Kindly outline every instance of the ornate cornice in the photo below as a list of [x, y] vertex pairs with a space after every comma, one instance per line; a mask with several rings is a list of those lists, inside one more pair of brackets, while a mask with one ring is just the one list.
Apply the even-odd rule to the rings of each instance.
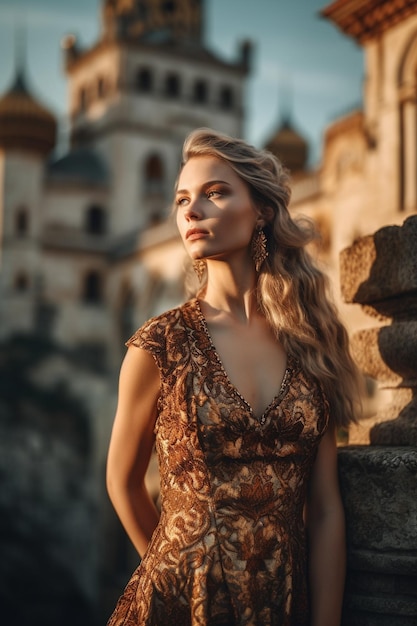
[[396, 25], [411, 15], [415, 14], [417, 10], [417, 0], [337, 0], [319, 12], [321, 16], [331, 21], [344, 33], [355, 39], [358, 43], [362, 44], [379, 36], [384, 32]]
[[204, 47], [194, 48], [189, 48], [171, 43], [165, 43], [143, 42], [131, 40], [101, 40], [88, 49], [76, 49], [74, 45], [70, 43], [64, 46], [65, 58], [65, 66], [67, 74], [70, 75], [81, 67], [89, 65], [93, 59], [111, 50], [150, 53], [154, 56], [159, 55], [160, 57], [175, 58], [182, 60], [190, 60], [194, 63], [221, 69], [226, 69], [243, 76], [247, 75], [250, 71], [249, 64], [245, 62], [243, 48], [249, 49], [248, 55], [250, 55], [251, 42], [245, 42], [242, 47], [241, 52], [241, 58], [236, 61], [229, 62], [222, 59]]

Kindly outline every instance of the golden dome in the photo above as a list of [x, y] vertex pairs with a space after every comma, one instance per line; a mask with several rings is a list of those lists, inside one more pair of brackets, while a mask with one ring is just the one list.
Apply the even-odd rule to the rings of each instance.
[[285, 119], [281, 124], [278, 130], [272, 138], [266, 144], [265, 148], [277, 156], [288, 169], [292, 172], [296, 172], [303, 171], [306, 166], [308, 154], [308, 143], [292, 126], [289, 120]]
[[47, 155], [55, 145], [57, 124], [55, 117], [30, 94], [26, 86], [22, 73], [18, 73], [14, 84], [9, 91], [0, 98], [0, 148], [7, 149], [21, 149]]

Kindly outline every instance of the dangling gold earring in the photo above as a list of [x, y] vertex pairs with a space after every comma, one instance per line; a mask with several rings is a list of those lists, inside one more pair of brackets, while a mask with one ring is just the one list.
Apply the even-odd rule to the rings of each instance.
[[196, 260], [194, 261], [193, 262], [193, 267], [194, 271], [196, 274], [199, 281], [200, 282], [201, 282], [206, 268], [206, 262], [203, 260]]
[[256, 271], [259, 272], [263, 263], [268, 256], [267, 243], [267, 238], [261, 226], [258, 226], [253, 236], [251, 246], [251, 252], [255, 265]]

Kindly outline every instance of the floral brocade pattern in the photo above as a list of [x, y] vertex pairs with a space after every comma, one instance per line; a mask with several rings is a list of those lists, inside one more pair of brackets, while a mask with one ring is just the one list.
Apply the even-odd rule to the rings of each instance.
[[212, 343], [196, 299], [147, 322], [127, 343], [151, 352], [159, 368], [162, 382], [155, 433], [161, 480], [161, 517], [144, 558], [130, 580], [107, 626], [307, 626], [309, 622], [306, 533], [303, 520], [303, 512], [309, 478], [319, 442], [328, 424], [328, 406], [318, 385], [306, 377], [295, 361], [289, 359], [282, 386], [262, 417], [258, 418], [229, 380]]

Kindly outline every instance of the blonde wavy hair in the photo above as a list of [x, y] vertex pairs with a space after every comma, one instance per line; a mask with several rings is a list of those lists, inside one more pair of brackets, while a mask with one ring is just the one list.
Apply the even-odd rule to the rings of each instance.
[[313, 223], [305, 218], [293, 219], [288, 210], [291, 193], [289, 175], [278, 159], [270, 152], [256, 149], [242, 140], [228, 136], [207, 128], [200, 128], [190, 133], [183, 145], [182, 166], [191, 158], [201, 156], [211, 156], [226, 162], [247, 185], [256, 209], [266, 222], [264, 229], [267, 239], [268, 255], [259, 272], [257, 284], [257, 298], [259, 306], [287, 353], [293, 355], [302, 365], [305, 371], [320, 384], [330, 405], [330, 414], [336, 426], [347, 428], [350, 422], [356, 421], [360, 395], [360, 376], [350, 354], [348, 335], [338, 316], [336, 308], [328, 296], [328, 278], [316, 266], [305, 246], [318, 238]]

